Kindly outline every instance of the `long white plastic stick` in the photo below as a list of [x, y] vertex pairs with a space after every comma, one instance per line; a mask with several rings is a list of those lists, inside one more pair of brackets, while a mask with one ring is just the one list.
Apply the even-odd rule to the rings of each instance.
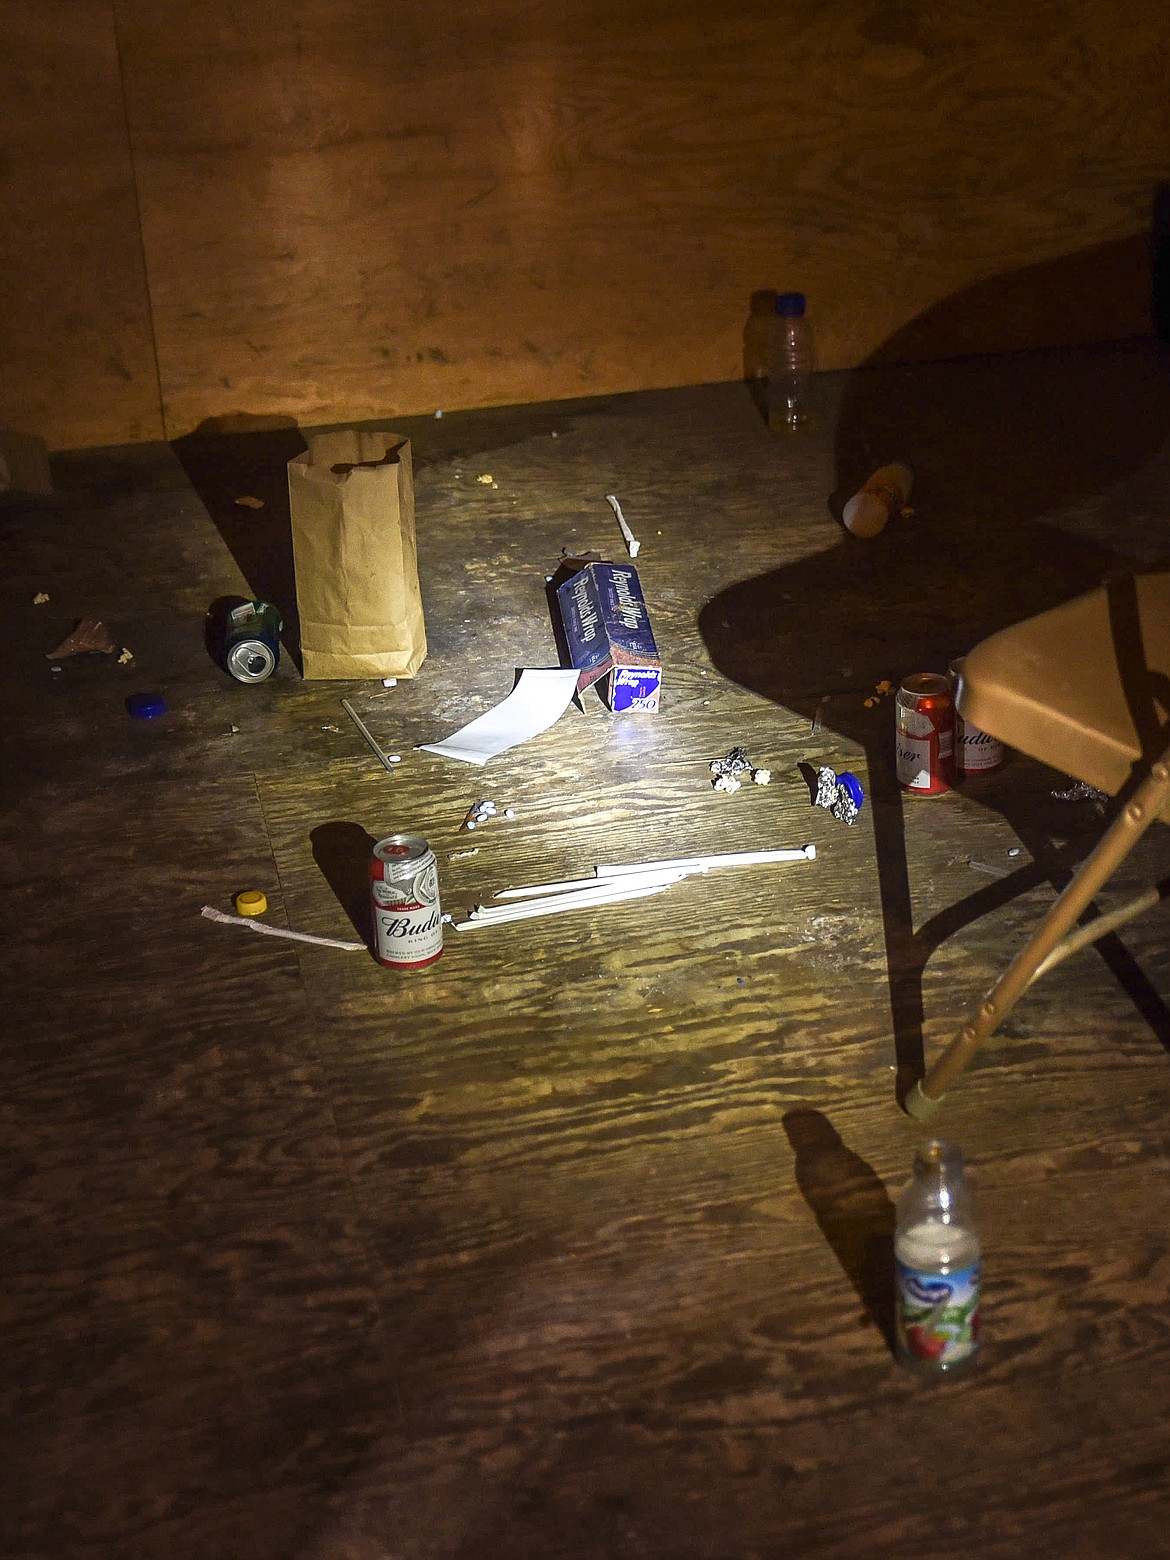
[[627, 896], [644, 888], [665, 888], [680, 880], [685, 874], [676, 873], [624, 878], [617, 880], [595, 880], [591, 887], [499, 905], [478, 905], [469, 913], [472, 919], [492, 919], [503, 918], [534, 903], [562, 904], [567, 903], [587, 905], [598, 902], [609, 902], [616, 895]]
[[[493, 897], [498, 900], [515, 900], [532, 898], [542, 894], [557, 895], [573, 892], [595, 894], [599, 889], [612, 887], [614, 879], [594, 877], [505, 889], [496, 893]], [[671, 884], [691, 874], [687, 869], [680, 867], [666, 868], [648, 868], [642, 871], [622, 875], [622, 883], [634, 886], [653, 883]]]
[[799, 848], [717, 854], [651, 862], [624, 864], [599, 864], [595, 869], [598, 878], [611, 878], [653, 870], [683, 869], [688, 872], [704, 872], [711, 868], [812, 860], [816, 858], [816, 847], [812, 843]]
[[637, 877], [653, 878], [660, 874], [675, 874], [679, 877], [702, 873], [712, 868], [763, 864], [816, 859], [816, 847], [810, 844], [796, 849], [780, 849], [682, 858], [657, 862], [599, 865], [594, 868], [594, 877], [552, 881], [497, 891], [493, 898], [501, 900], [522, 899], [545, 893], [554, 894], [587, 889], [600, 882], [611, 881], [616, 878]]
[[590, 907], [630, 901], [664, 892], [671, 884], [664, 882], [632, 889], [616, 889], [584, 897], [573, 895], [557, 896], [504, 906], [452, 923], [457, 930], [502, 924]]

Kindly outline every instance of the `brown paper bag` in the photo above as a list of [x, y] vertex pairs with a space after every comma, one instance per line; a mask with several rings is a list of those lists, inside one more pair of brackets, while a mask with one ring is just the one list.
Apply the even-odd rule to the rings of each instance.
[[313, 680], [412, 677], [427, 655], [423, 611], [418, 580], [410, 444], [406, 438], [387, 429], [342, 431], [311, 437], [307, 453], [289, 462], [288, 475], [294, 562], [304, 678]]

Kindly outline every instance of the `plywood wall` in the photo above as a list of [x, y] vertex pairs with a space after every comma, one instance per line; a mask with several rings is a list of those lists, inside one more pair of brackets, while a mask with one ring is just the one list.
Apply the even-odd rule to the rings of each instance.
[[[799, 286], [809, 294], [824, 366], [854, 365], [902, 340], [915, 352], [946, 351], [955, 329], [913, 330], [914, 320], [946, 320], [948, 299], [970, 294], [979, 310], [957, 330], [963, 350], [1123, 335], [1148, 329], [1146, 234], [1155, 185], [1170, 176], [1170, 9], [1109, 0], [759, 0], [720, 10], [688, 0], [587, 0], [559, 8], [534, 0], [201, 0], [114, 0], [167, 432], [172, 437], [225, 413], [282, 414], [310, 423], [729, 378], [741, 372], [741, 334], [753, 290]], [[1061, 307], [1062, 265], [1093, 254], [1092, 283]], [[110, 436], [133, 420], [111, 403]]]
[[0, 422], [45, 437], [55, 446], [131, 442], [163, 436], [162, 416], [111, 0], [6, 0], [0, 7], [0, 354]]

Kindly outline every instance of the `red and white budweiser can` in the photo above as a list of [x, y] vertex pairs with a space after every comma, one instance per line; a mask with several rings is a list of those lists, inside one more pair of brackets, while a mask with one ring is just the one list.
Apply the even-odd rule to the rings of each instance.
[[444, 952], [436, 857], [424, 838], [397, 833], [376, 843], [370, 866], [371, 904], [375, 938], [374, 955], [383, 966], [398, 969], [418, 968], [434, 962]]
[[905, 790], [918, 795], [938, 795], [950, 789], [954, 779], [954, 705], [948, 678], [939, 674], [919, 673], [903, 679], [896, 697], [896, 771], [898, 780]]
[[955, 768], [960, 777], [989, 773], [999, 768], [1005, 761], [1006, 754], [1003, 743], [963, 719], [958, 709], [958, 695], [964, 661], [960, 658], [951, 663], [950, 674], [953, 696], [955, 700]]

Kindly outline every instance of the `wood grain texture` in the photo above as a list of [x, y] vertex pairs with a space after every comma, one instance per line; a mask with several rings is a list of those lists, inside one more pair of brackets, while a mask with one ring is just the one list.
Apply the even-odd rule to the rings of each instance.
[[0, 10], [5, 45], [0, 53], [0, 97], [5, 105], [0, 145], [0, 422], [38, 434], [54, 448], [158, 439], [164, 434], [112, 5], [106, 0], [29, 5], [9, 0]]
[[859, 3], [759, 5], [715, 17], [707, 6], [593, 4], [566, 15], [520, 3], [487, 11], [458, 0], [388, 9], [369, 0], [297, 0], [290, 5], [183, 7], [117, 0], [169, 436], [187, 432], [207, 417], [236, 412], [289, 414], [303, 424], [737, 378], [749, 295], [760, 288], [801, 286], [808, 293], [824, 366], [854, 365], [881, 351], [905, 358], [1126, 336], [1149, 329], [1147, 231], [1154, 184], [1166, 175], [1170, 118], [1163, 78], [1170, 24], [1158, 9], [1084, 0], [876, 8]]
[[[271, 682], [242, 689], [206, 658], [201, 603], [246, 583], [186, 475], [270, 497], [241, 556], [255, 561], [280, 542], [275, 500], [288, 430], [183, 466], [165, 445], [64, 459], [76, 507], [3, 513], [0, 720], [21, 742], [2, 778], [6, 994], [0, 1051], [6, 1372], [0, 1396], [0, 1540], [20, 1560], [85, 1550], [102, 1560], [359, 1560], [485, 1556], [873, 1560], [961, 1544], [997, 1560], [1161, 1556], [1170, 1506], [1170, 1244], [1161, 1215], [1170, 1182], [1170, 944], [1157, 914], [1041, 981], [979, 1058], [939, 1120], [971, 1161], [987, 1255], [987, 1357], [979, 1372], [939, 1393], [901, 1375], [887, 1348], [889, 1224], [919, 1129], [896, 1110], [896, 1071], [915, 1021], [929, 1049], [984, 986], [1101, 826], [1096, 814], [1052, 797], [1061, 778], [1021, 759], [960, 794], [904, 805], [888, 781], [889, 704], [865, 707], [876, 680], [968, 643], [1005, 613], [1170, 551], [1165, 354], [1148, 345], [833, 377], [807, 439], [773, 440], [738, 385], [409, 420], [430, 656], [416, 679], [396, 686], [301, 683], [284, 660]], [[353, 936], [370, 839], [404, 826], [433, 841], [447, 908], [599, 861], [815, 840], [817, 862], [686, 882], [645, 903], [449, 937], [435, 967], [401, 978], [360, 954], [282, 943], [202, 921], [199, 906], [260, 886], [273, 922], [328, 936]], [[617, 552], [610, 491], [644, 542], [638, 565], [667, 666], [662, 714], [614, 719], [594, 700], [482, 771], [415, 750], [501, 698], [517, 667], [555, 660], [544, 585], [563, 548]], [[868, 546], [843, 536], [828, 501], [867, 433], [920, 470], [916, 511]], [[137, 656], [131, 669], [91, 656], [51, 673], [42, 648], [81, 613], [104, 615]], [[868, 801], [852, 829], [813, 809], [796, 766], [805, 759], [858, 770]], [[714, 794], [705, 762], [741, 742], [775, 774], [770, 787]], [[1109, 895], [1170, 871], [1170, 830], [1152, 830]], [[403, 764], [383, 772], [338, 708], [344, 693]], [[169, 716], [132, 725], [121, 700], [149, 685], [166, 692]], [[487, 795], [517, 811], [471, 836], [458, 830], [469, 802]], [[999, 458], [980, 495], [971, 480], [990, 448]]]

